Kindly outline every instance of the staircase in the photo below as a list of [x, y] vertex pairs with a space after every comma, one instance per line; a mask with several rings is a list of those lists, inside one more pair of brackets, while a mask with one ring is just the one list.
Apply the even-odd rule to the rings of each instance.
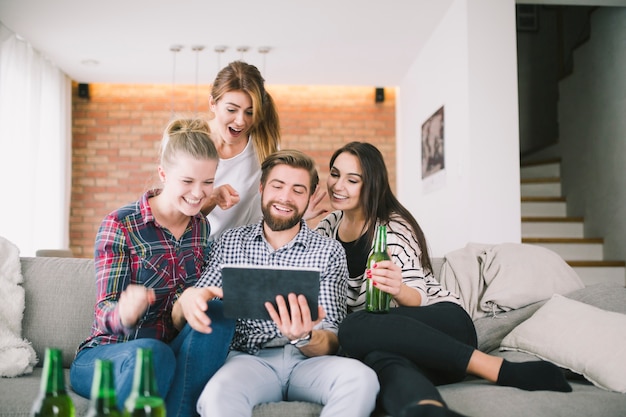
[[520, 174], [521, 182], [522, 243], [538, 245], [549, 249], [561, 255], [576, 272], [586, 285], [609, 282], [624, 286], [626, 282], [626, 263], [622, 261], [614, 261], [604, 260], [603, 238], [584, 236], [584, 217], [567, 217], [567, 200], [562, 196], [560, 178], [560, 159], [549, 159], [544, 161], [522, 163]]

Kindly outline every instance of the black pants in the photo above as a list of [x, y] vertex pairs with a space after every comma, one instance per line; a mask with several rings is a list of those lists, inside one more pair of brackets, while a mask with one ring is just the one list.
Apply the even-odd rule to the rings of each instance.
[[386, 412], [394, 416], [398, 416], [403, 407], [429, 398], [444, 403], [435, 385], [453, 383], [464, 379], [470, 358], [477, 345], [477, 336], [472, 320], [461, 306], [447, 301], [422, 307], [405, 307], [391, 308], [388, 314], [375, 314], [362, 311], [349, 314], [339, 327], [339, 340], [344, 354], [361, 360], [376, 371], [381, 386], [379, 402]]

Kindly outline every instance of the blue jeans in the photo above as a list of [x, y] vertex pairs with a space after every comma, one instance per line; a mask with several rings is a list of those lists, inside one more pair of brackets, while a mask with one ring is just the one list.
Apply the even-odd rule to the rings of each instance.
[[159, 392], [165, 399], [168, 417], [191, 416], [196, 415], [196, 402], [206, 383], [225, 361], [234, 332], [235, 320], [224, 318], [221, 300], [213, 300], [208, 303], [207, 313], [211, 319], [212, 334], [198, 333], [187, 324], [170, 344], [154, 339], [137, 339], [123, 343], [108, 344], [81, 350], [73, 361], [70, 370], [70, 381], [74, 391], [85, 398], [90, 398], [95, 363], [96, 359], [107, 359], [113, 361], [118, 406], [121, 410], [131, 391], [135, 365], [136, 349], [141, 348], [152, 348], [154, 368]]

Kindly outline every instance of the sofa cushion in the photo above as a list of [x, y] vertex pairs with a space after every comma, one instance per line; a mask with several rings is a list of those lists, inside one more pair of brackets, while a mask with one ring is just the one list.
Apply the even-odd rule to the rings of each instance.
[[[477, 319], [474, 323], [476, 328], [478, 339], [478, 349], [484, 352], [490, 352], [499, 349], [502, 339], [518, 325], [529, 318], [542, 306], [546, 303], [546, 299], [521, 308], [504, 313], [497, 314], [493, 317], [486, 317]], [[626, 290], [622, 287], [611, 284], [602, 283], [593, 285], [567, 293], [565, 296], [570, 299], [576, 300], [610, 311], [626, 314]]]
[[291, 402], [281, 401], [283, 402], [266, 403], [260, 404], [254, 407], [253, 413], [253, 417], [319, 417], [323, 405], [306, 402], [301, 402], [295, 401]]
[[93, 319], [96, 296], [94, 263], [92, 259], [40, 257], [22, 257], [21, 262], [25, 293], [25, 309], [23, 323], [23, 337], [30, 341], [39, 359], [39, 366], [42, 366], [46, 347], [55, 347], [63, 350], [63, 367], [69, 367], [79, 344], [89, 336]]
[[439, 386], [438, 389], [449, 408], [465, 416], [480, 417], [527, 417], [531, 416], [546, 417], [622, 417], [626, 408], [626, 395], [614, 392], [602, 390], [584, 381], [569, 381], [574, 391], [567, 393], [548, 391], [527, 391], [516, 388], [497, 386], [483, 379], [469, 379], [464, 382]]
[[[31, 374], [9, 379], [4, 378], [0, 379], [0, 416], [5, 417], [29, 417], [31, 408], [39, 393], [43, 369], [37, 366]], [[81, 397], [70, 389], [67, 390], [75, 407], [75, 416], [85, 416], [87, 412], [89, 404], [89, 400]], [[64, 371], [66, 385], [69, 380], [69, 370]]]
[[516, 350], [527, 352], [583, 375], [597, 386], [605, 389], [626, 393], [626, 331], [626, 315], [605, 310], [556, 294], [529, 319], [518, 326], [503, 339], [501, 348], [507, 350]]
[[477, 335], [478, 345], [478, 349], [484, 352], [488, 353], [498, 349], [503, 338], [517, 326], [532, 316], [545, 302], [545, 300], [527, 306], [504, 313], [500, 313], [493, 316], [480, 318], [474, 321]]

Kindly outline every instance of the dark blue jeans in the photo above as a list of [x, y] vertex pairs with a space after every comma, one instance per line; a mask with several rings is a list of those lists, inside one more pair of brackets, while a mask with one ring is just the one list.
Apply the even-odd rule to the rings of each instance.
[[122, 343], [102, 345], [80, 351], [70, 367], [70, 379], [73, 390], [87, 399], [90, 395], [96, 359], [107, 359], [113, 362], [118, 406], [121, 410], [131, 390], [135, 365], [136, 349], [141, 348], [152, 348], [154, 368], [159, 392], [165, 399], [168, 417], [196, 416], [196, 402], [206, 383], [223, 364], [229, 351], [229, 346], [234, 333], [235, 320], [224, 318], [221, 300], [214, 300], [208, 303], [207, 313], [211, 319], [212, 334], [199, 333], [187, 325], [170, 344], [154, 339], [138, 339]]

